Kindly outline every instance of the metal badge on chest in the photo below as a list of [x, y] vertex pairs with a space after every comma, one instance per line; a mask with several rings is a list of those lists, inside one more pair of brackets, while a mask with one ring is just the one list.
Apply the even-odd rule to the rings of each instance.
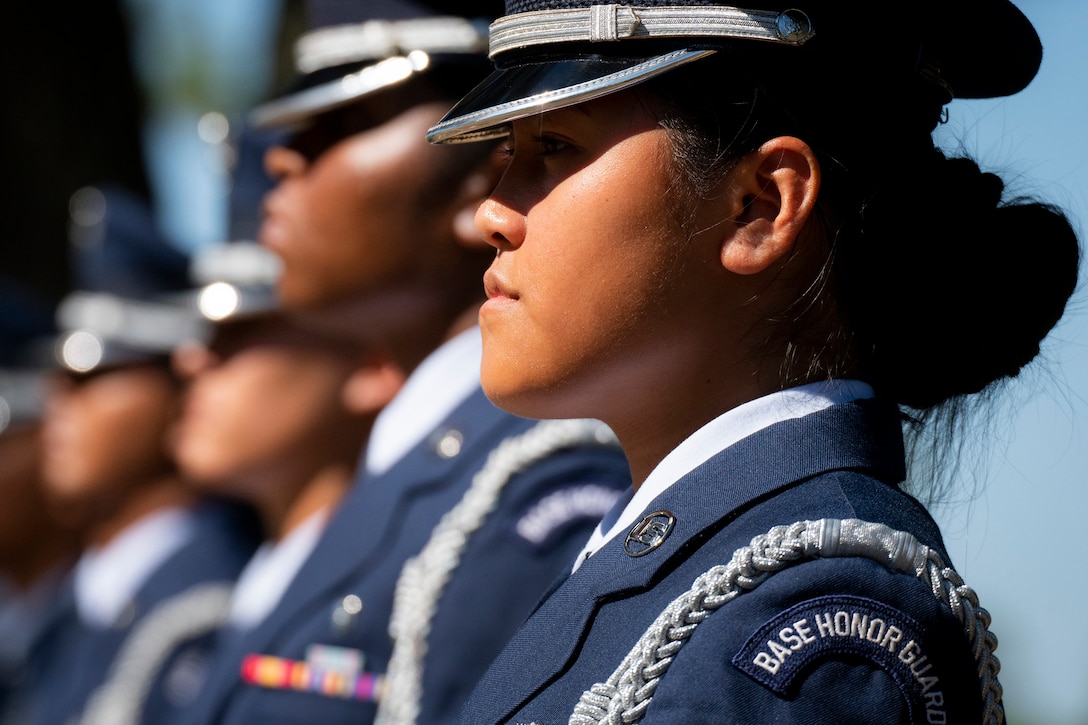
[[646, 516], [631, 528], [627, 535], [625, 543], [625, 552], [632, 557], [639, 557], [647, 554], [662, 545], [674, 529], [676, 522], [676, 518], [670, 511], [660, 510]]

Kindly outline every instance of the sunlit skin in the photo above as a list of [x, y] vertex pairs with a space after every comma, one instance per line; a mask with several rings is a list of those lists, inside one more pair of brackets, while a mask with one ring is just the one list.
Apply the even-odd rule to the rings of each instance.
[[757, 355], [756, 324], [797, 293], [792, 282], [778, 274], [814, 205], [819, 170], [809, 148], [795, 139], [776, 139], [744, 159], [707, 200], [685, 202], [671, 164], [672, 147], [668, 136], [634, 93], [620, 92], [579, 106], [513, 122], [507, 171], [476, 215], [477, 228], [498, 253], [484, 279], [489, 299], [479, 314], [484, 343], [482, 383], [490, 398], [509, 411], [532, 417], [597, 417], [609, 424], [623, 442], [637, 486], [662, 457], [693, 431], [726, 410], [774, 389], [774, 362]]
[[[272, 148], [266, 155], [266, 168], [279, 183], [267, 197], [259, 241], [283, 260], [283, 273], [278, 283], [278, 295], [287, 306], [309, 309], [349, 299], [357, 303], [356, 319], [367, 319], [368, 335], [379, 337], [401, 334], [401, 330], [432, 327], [431, 337], [443, 335], [450, 322], [451, 308], [460, 311], [467, 300], [481, 301], [478, 279], [487, 258], [472, 229], [472, 214], [490, 181], [477, 179], [448, 179], [443, 176], [451, 150], [426, 144], [424, 132], [443, 115], [449, 105], [446, 101], [417, 104], [402, 111], [374, 111], [377, 125], [329, 142], [328, 148], [301, 133], [291, 145]], [[367, 111], [378, 99], [362, 101], [358, 111]], [[466, 239], [478, 245], [473, 251], [458, 242]], [[424, 347], [427, 352], [437, 343], [431, 339]], [[313, 133], [323, 130], [318, 118]]]
[[189, 379], [183, 415], [172, 438], [176, 457], [183, 472], [200, 487], [251, 503], [261, 514], [270, 537], [279, 538], [316, 510], [335, 504], [347, 488], [366, 435], [380, 405], [361, 413], [350, 413], [344, 405], [344, 390], [355, 371], [357, 360], [346, 351], [326, 346], [313, 337], [272, 321], [221, 352], [196, 345], [175, 355], [175, 366]]
[[165, 449], [164, 435], [177, 412], [178, 394], [175, 384], [163, 368], [149, 365], [124, 367], [76, 380], [59, 376], [47, 406], [42, 433], [43, 475], [50, 498], [68, 514], [88, 521], [96, 529], [91, 538], [106, 540], [134, 519], [159, 506], [188, 501]]

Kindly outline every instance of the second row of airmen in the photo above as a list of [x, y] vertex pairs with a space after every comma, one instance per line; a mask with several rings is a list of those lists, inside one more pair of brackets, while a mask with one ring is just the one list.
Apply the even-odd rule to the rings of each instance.
[[532, 421], [500, 411], [479, 387], [481, 277], [492, 255], [473, 228], [473, 212], [496, 178], [490, 147], [430, 147], [423, 135], [459, 97], [487, 73], [486, 24], [501, 9], [485, 3], [397, 3], [310, 3], [311, 30], [299, 40], [296, 87], [254, 112], [254, 133], [273, 179], [237, 177], [236, 184], [268, 184], [258, 247], [243, 239], [203, 253], [190, 265], [158, 238], [138, 204], [117, 190], [96, 191], [82, 201], [99, 210], [79, 247], [90, 276], [60, 310], [63, 358], [44, 415], [42, 472], [52, 499], [64, 497], [80, 516], [82, 548], [7, 708], [13, 721], [32, 723], [437, 723], [451, 721], [485, 669], [554, 580], [567, 572], [595, 525], [630, 484], [625, 460], [610, 431], [596, 420]]

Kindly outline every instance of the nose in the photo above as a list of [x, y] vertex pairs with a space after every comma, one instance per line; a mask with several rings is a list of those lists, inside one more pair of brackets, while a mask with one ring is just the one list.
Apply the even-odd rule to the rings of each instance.
[[278, 181], [295, 176], [301, 175], [307, 168], [309, 163], [306, 157], [296, 150], [283, 146], [274, 146], [265, 153], [264, 162], [265, 168], [269, 176]]
[[524, 242], [526, 223], [524, 215], [503, 202], [493, 194], [478, 207], [475, 217], [475, 225], [482, 238], [490, 245], [501, 251], [510, 251], [517, 248]]

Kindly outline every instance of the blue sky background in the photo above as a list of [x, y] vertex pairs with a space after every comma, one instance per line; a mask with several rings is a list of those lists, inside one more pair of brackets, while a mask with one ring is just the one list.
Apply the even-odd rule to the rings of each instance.
[[[957, 569], [993, 616], [1009, 723], [1088, 725], [1088, 413], [1088, 282], [1083, 263], [1081, 285], [1067, 313], [1044, 346], [1044, 361], [1015, 385], [994, 413], [995, 434], [987, 444], [985, 465], [979, 473], [965, 472], [965, 488], [984, 476], [983, 489], [973, 500], [935, 510]], [[1044, 43], [1044, 58], [1039, 75], [1026, 90], [1006, 100], [956, 101], [950, 107], [950, 122], [940, 131], [943, 148], [966, 150], [986, 169], [1001, 174], [1015, 192], [1037, 195], [1065, 207], [1084, 241], [1088, 227], [1088, 42], [1088, 3], [1083, 0], [1019, 0], [1018, 5], [1035, 25]], [[1024, 240], [1024, 253], [1031, 254], [1031, 238]]]
[[[1044, 361], [1019, 381], [993, 412], [993, 435], [981, 451], [983, 466], [966, 466], [962, 491], [981, 486], [979, 494], [936, 510], [955, 566], [993, 615], [1010, 724], [1088, 725], [1088, 539], [1088, 418], [1088, 286], [1083, 283], [1066, 315], [1044, 347]], [[1021, 0], [1018, 4], [1036, 25], [1046, 50], [1040, 74], [1024, 92], [1005, 100], [953, 102], [949, 122], [939, 133], [943, 148], [969, 152], [988, 170], [1001, 174], [1014, 192], [1041, 196], [1066, 208], [1083, 238], [1088, 228], [1088, 8], [1086, 0]], [[243, 91], [230, 99], [254, 101], [266, 82], [270, 20], [280, 5], [272, 0], [199, 0], [181, 5], [162, 0], [126, 0], [132, 10], [163, 10], [143, 13], [141, 29], [152, 53], [142, 60], [171, 60], [143, 66], [147, 75], [166, 74], [186, 63], [209, 62], [219, 69], [245, 69], [241, 76], [214, 72], [208, 77]], [[223, 179], [220, 170], [206, 164], [206, 146], [192, 131], [197, 116], [209, 110], [166, 106], [149, 131], [152, 165], [163, 207], [177, 212], [163, 222], [182, 246], [193, 247], [222, 238]], [[159, 39], [178, 33], [202, 42], [166, 43]], [[1024, 240], [1024, 253], [1032, 253], [1031, 238]]]

